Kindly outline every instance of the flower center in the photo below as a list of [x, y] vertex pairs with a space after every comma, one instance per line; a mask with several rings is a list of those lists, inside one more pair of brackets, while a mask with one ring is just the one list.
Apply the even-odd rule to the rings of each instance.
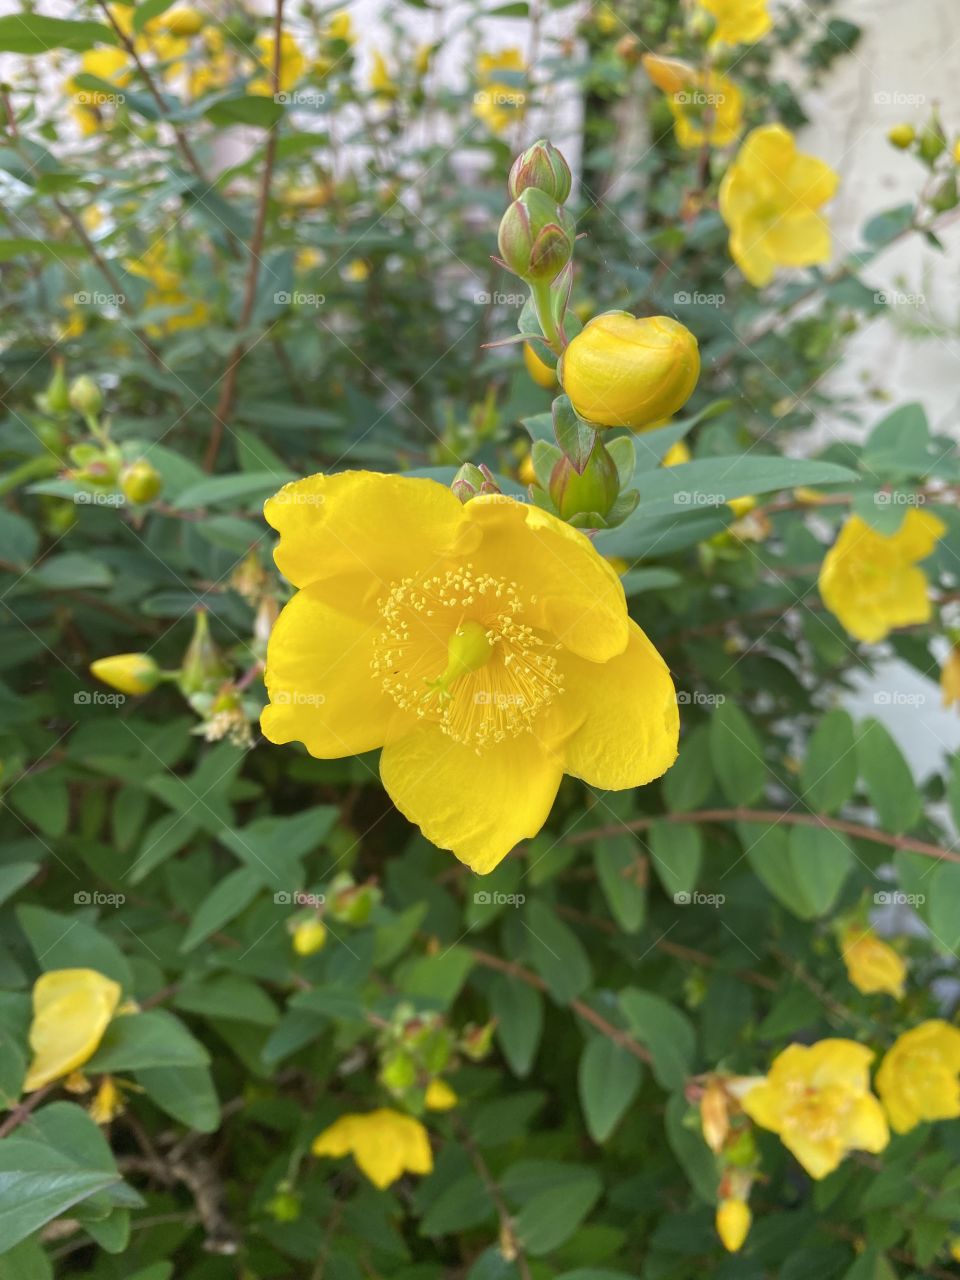
[[371, 671], [401, 709], [435, 723], [454, 740], [473, 746], [479, 753], [491, 744], [532, 730], [538, 714], [563, 690], [555, 651], [561, 648], [523, 621], [524, 604], [515, 582], [474, 571], [470, 563], [421, 578], [408, 577], [392, 584], [378, 605], [384, 627], [375, 643]]

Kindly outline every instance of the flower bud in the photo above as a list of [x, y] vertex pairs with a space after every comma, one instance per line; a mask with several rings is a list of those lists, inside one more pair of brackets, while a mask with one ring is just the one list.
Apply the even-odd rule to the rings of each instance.
[[891, 144], [899, 149], [906, 149], [912, 144], [916, 137], [916, 130], [911, 124], [905, 123], [901, 123], [892, 127], [887, 134], [887, 139]]
[[87, 375], [81, 375], [72, 382], [69, 391], [69, 403], [74, 410], [87, 418], [97, 418], [103, 406], [103, 396], [96, 382]]
[[940, 675], [940, 684], [942, 696], [942, 707], [947, 708], [960, 703], [960, 646], [955, 642], [952, 646], [942, 667]]
[[177, 7], [162, 15], [157, 25], [171, 35], [179, 37], [189, 37], [197, 34], [204, 25], [204, 19], [201, 13], [194, 9], [187, 7]]
[[597, 435], [586, 465], [582, 473], [578, 472], [572, 461], [565, 455], [561, 456], [554, 466], [550, 476], [549, 489], [550, 497], [562, 519], [568, 520], [580, 514], [595, 513], [603, 517], [611, 509], [619, 494], [619, 476], [615, 463]]
[[208, 616], [205, 610], [200, 610], [195, 614], [194, 632], [182, 662], [179, 683], [181, 691], [187, 696], [203, 691], [209, 686], [222, 681], [230, 675], [230, 670], [210, 635]]
[[449, 1084], [441, 1079], [435, 1077], [428, 1085], [425, 1093], [424, 1102], [425, 1108], [430, 1111], [445, 1111], [455, 1108], [459, 1101], [458, 1096]]
[[554, 390], [557, 385], [556, 370], [543, 360], [535, 348], [529, 343], [525, 342], [523, 346], [523, 358], [526, 369], [530, 377], [535, 384], [547, 390]]
[[266, 1211], [277, 1223], [287, 1223], [297, 1221], [301, 1215], [302, 1205], [300, 1195], [291, 1188], [289, 1183], [280, 1183], [277, 1192], [265, 1204]]
[[292, 936], [292, 944], [294, 952], [298, 955], [304, 957], [312, 955], [321, 950], [325, 946], [327, 939], [327, 928], [316, 916], [302, 921], [295, 926]]
[[735, 1199], [724, 1199], [718, 1206], [716, 1214], [716, 1230], [725, 1249], [730, 1252], [738, 1252], [746, 1239], [750, 1228], [752, 1217], [749, 1207], [744, 1201]]
[[463, 504], [481, 494], [502, 494], [493, 474], [486, 465], [482, 464], [478, 466], [471, 463], [465, 463], [460, 467], [451, 483], [451, 489]]
[[472, 1061], [481, 1061], [491, 1052], [496, 1023], [491, 1021], [481, 1025], [469, 1024], [463, 1031], [460, 1044], [461, 1051]]
[[140, 653], [127, 653], [96, 659], [90, 666], [91, 674], [99, 680], [122, 693], [135, 696], [149, 693], [158, 683], [161, 673], [156, 663], [149, 655]]
[[561, 152], [545, 139], [539, 139], [515, 158], [508, 179], [508, 186], [511, 197], [516, 200], [525, 190], [532, 188], [539, 189], [559, 204], [563, 204], [570, 194], [572, 179], [569, 167]]
[[946, 140], [941, 129], [937, 123], [932, 123], [926, 127], [920, 136], [919, 147], [919, 154], [924, 161], [931, 165], [935, 163], [946, 147]]
[[159, 472], [147, 460], [141, 459], [122, 469], [120, 476], [120, 488], [124, 495], [130, 502], [141, 505], [152, 502], [161, 492], [163, 481]]
[[42, 394], [37, 396], [37, 402], [40, 408], [51, 414], [60, 415], [68, 412], [70, 408], [69, 390], [64, 371], [64, 363], [62, 359], [56, 359], [54, 366], [54, 373], [46, 389]]
[[532, 187], [526, 189], [507, 209], [500, 223], [498, 241], [501, 256], [510, 270], [523, 279], [533, 283], [550, 283], [572, 258], [575, 235], [575, 225], [572, 217], [545, 192]]
[[665, 420], [680, 409], [693, 392], [700, 373], [700, 358], [696, 339], [685, 326], [665, 315], [638, 319], [623, 311], [612, 311], [593, 318], [571, 342], [562, 357], [559, 373], [561, 383], [579, 417], [597, 427], [621, 426], [639, 430]]
[[356, 885], [349, 875], [337, 876], [330, 887], [329, 900], [330, 913], [336, 921], [359, 927], [366, 924], [375, 906], [379, 903], [381, 896], [380, 890], [372, 882]]

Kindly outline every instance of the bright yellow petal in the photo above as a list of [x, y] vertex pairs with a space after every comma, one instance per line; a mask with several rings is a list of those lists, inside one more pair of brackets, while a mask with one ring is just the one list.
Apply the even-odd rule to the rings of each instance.
[[428, 1110], [443, 1111], [455, 1108], [459, 1100], [456, 1093], [449, 1084], [441, 1079], [437, 1078], [430, 1081], [425, 1093], [424, 1104]]
[[832, 198], [835, 194], [840, 181], [839, 176], [830, 166], [817, 157], [803, 153], [797, 153], [792, 160], [786, 179], [792, 200], [810, 209], [817, 209]]
[[768, 247], [765, 230], [752, 221], [748, 221], [732, 231], [729, 244], [731, 256], [749, 283], [758, 288], [766, 286], [773, 278], [776, 268], [776, 259]]
[[794, 210], [771, 224], [764, 236], [765, 249], [782, 265], [789, 267], [801, 267], [829, 262], [832, 251], [830, 226], [828, 220], [815, 212]]
[[781, 1140], [811, 1177], [820, 1180], [835, 1170], [839, 1165], [846, 1153], [844, 1146], [838, 1137], [815, 1138], [806, 1133], [794, 1130], [781, 1136]]
[[625, 599], [619, 577], [585, 535], [535, 506], [494, 496], [473, 498], [464, 508], [470, 528], [482, 530], [482, 544], [472, 558], [477, 568], [498, 577], [507, 573], [531, 603], [522, 621], [548, 631], [567, 649], [594, 662], [602, 662], [624, 651], [628, 638], [628, 620]]
[[616, 790], [643, 785], [662, 775], [676, 760], [679, 729], [679, 718], [675, 687], [665, 662], [637, 624], [631, 620], [628, 647], [624, 653], [603, 664], [590, 663], [566, 653], [563, 658], [564, 691], [554, 704], [557, 716], [584, 715], [585, 719], [564, 747], [564, 770], [598, 788]]
[[900, 555], [911, 561], [921, 561], [932, 553], [937, 542], [946, 532], [946, 524], [931, 512], [909, 509], [900, 527], [890, 540]]
[[357, 1117], [349, 1116], [342, 1116], [314, 1139], [311, 1145], [311, 1150], [314, 1155], [335, 1158], [341, 1158], [352, 1151], [354, 1136], [354, 1122]]
[[77, 1069], [93, 1056], [116, 1009], [121, 995], [121, 985], [90, 968], [48, 971], [38, 979], [33, 990], [34, 1015], [29, 1034], [29, 1042], [34, 1055], [24, 1083], [25, 1091], [30, 1092]]
[[547, 752], [532, 733], [524, 733], [492, 745], [479, 755], [473, 747], [456, 742], [433, 724], [421, 724], [407, 736], [386, 744], [381, 756], [380, 771], [383, 784], [397, 808], [436, 846], [449, 850], [480, 875], [491, 871], [519, 842], [538, 833], [548, 817], [562, 777], [562, 760]]
[[742, 1098], [741, 1103], [744, 1112], [761, 1127], [776, 1133], [780, 1132], [782, 1121], [783, 1100], [781, 1091], [765, 1079], [763, 1082], [755, 1086]]
[[812, 1085], [819, 1088], [834, 1085], [856, 1090], [867, 1089], [869, 1080], [869, 1066], [875, 1055], [871, 1049], [857, 1042], [840, 1038], [827, 1038], [806, 1048], [804, 1064], [806, 1077]]
[[[274, 556], [279, 570], [296, 586], [352, 572], [369, 574], [368, 594], [374, 599], [385, 582], [399, 581], [412, 571], [427, 572], [463, 532], [463, 505], [450, 490], [432, 480], [362, 471], [347, 471], [330, 476], [319, 474], [288, 484], [264, 505], [265, 518], [281, 535]], [[461, 550], [470, 551], [466, 541]]]
[[370, 669], [374, 641], [380, 629], [376, 620], [360, 620], [327, 601], [331, 584], [315, 584], [296, 593], [282, 611], [268, 641], [265, 680], [270, 702], [261, 715], [263, 735], [276, 744], [300, 740], [317, 759], [333, 759], [360, 753], [383, 745], [387, 725], [396, 708], [392, 700], [383, 690]]
[[839, 1138], [848, 1149], [863, 1150], [876, 1154], [884, 1149], [889, 1142], [890, 1135], [883, 1109], [879, 1101], [871, 1094], [866, 1094], [855, 1102], [839, 1131]]

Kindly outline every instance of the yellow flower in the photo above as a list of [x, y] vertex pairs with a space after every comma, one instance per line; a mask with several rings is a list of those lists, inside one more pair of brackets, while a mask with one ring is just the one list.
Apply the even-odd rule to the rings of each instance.
[[863, 994], [889, 994], [899, 1000], [903, 998], [906, 973], [906, 965], [902, 957], [890, 946], [877, 937], [870, 929], [857, 925], [851, 925], [841, 936], [842, 956], [850, 982]]
[[742, 1099], [742, 1108], [758, 1125], [775, 1133], [814, 1179], [821, 1179], [836, 1169], [849, 1150], [881, 1151], [890, 1139], [881, 1103], [869, 1090], [869, 1064], [875, 1055], [869, 1048], [848, 1039], [826, 1039], [809, 1046], [792, 1044], [776, 1057], [765, 1080], [751, 1089]]
[[[518, 48], [508, 48], [496, 53], [485, 53], [480, 55], [477, 62], [478, 89], [474, 97], [473, 112], [475, 116], [485, 122], [492, 132], [501, 134], [513, 123], [523, 118], [526, 111], [527, 95], [519, 82], [521, 77], [526, 75], [528, 69], [521, 52]], [[504, 81], [501, 72], [516, 73]]]
[[680, 60], [645, 54], [642, 58], [643, 66], [653, 83], [665, 93], [674, 121], [675, 136], [679, 147], [686, 149], [697, 149], [706, 142], [719, 147], [726, 146], [739, 136], [743, 120], [743, 103], [741, 91], [728, 77], [712, 70], [701, 71]]
[[422, 77], [426, 75], [429, 69], [434, 50], [433, 44], [419, 44], [416, 49], [414, 59], [414, 68], [418, 77]]
[[866, 643], [877, 643], [895, 628], [928, 621], [931, 615], [927, 577], [916, 564], [931, 554], [937, 540], [947, 531], [945, 525], [931, 513], [910, 509], [897, 532], [887, 535], [878, 532], [857, 515], [851, 515], [844, 524], [836, 541], [824, 557], [819, 576], [819, 590], [824, 603], [852, 636]]
[[952, 150], [952, 158], [955, 163], [960, 164], [960, 138], [955, 143]]
[[579, 416], [597, 426], [623, 426], [638, 430], [658, 424], [678, 410], [692, 394], [701, 371], [697, 340], [682, 324], [668, 317], [658, 316], [637, 319], [624, 311], [612, 311], [593, 318], [566, 348], [559, 369], [560, 382]]
[[670, 467], [687, 463], [691, 460], [692, 455], [689, 447], [684, 440], [678, 441], [669, 448], [662, 459], [662, 466], [666, 467]]
[[127, 695], [138, 696], [150, 692], [156, 685], [160, 677], [160, 671], [156, 663], [149, 655], [141, 653], [127, 653], [100, 658], [90, 663], [90, 671], [95, 678]]
[[325, 946], [327, 939], [327, 927], [318, 919], [311, 919], [302, 922], [296, 926], [292, 936], [292, 946], [296, 954], [302, 956], [308, 956], [316, 953]]
[[921, 1122], [960, 1117], [960, 1030], [945, 1021], [935, 1019], [926, 1021], [899, 1036], [884, 1057], [876, 1076], [876, 1085], [892, 1128], [899, 1134], [908, 1132]]
[[362, 258], [355, 258], [348, 262], [343, 269], [342, 273], [345, 279], [353, 283], [363, 283], [370, 277], [370, 268], [368, 263]]
[[146, 291], [145, 307], [170, 309], [173, 313], [158, 323], [147, 325], [147, 332], [152, 336], [160, 336], [202, 326], [209, 319], [209, 306], [203, 299], [190, 299], [183, 287], [183, 278], [180, 272], [172, 266], [162, 241], [158, 240], [139, 260], [129, 260], [124, 263], [128, 271], [149, 281], [152, 287]]
[[556, 370], [543, 360], [531, 344], [524, 342], [523, 347], [523, 357], [526, 370], [533, 382], [544, 389], [551, 390], [557, 386]]
[[539, 509], [498, 495], [479, 496], [463, 505], [450, 490], [428, 479], [349, 471], [330, 476], [319, 474], [286, 486], [265, 505], [266, 520], [282, 535], [274, 557], [282, 573], [300, 590], [283, 610], [269, 638], [265, 678], [271, 704], [263, 711], [262, 730], [273, 743], [301, 741], [317, 759], [339, 758], [381, 747], [380, 776], [395, 805], [436, 845], [449, 850], [479, 873], [489, 872], [520, 841], [537, 833], [547, 818], [564, 771], [604, 790], [639, 786], [665, 773], [677, 755], [678, 720], [675, 691], [665, 663], [627, 612], [621, 581], [584, 535]]
[[950, 1257], [955, 1261], [960, 1262], [960, 1237], [954, 1237], [949, 1244]]
[[[65, 89], [72, 100], [71, 112], [84, 136], [89, 136], [104, 124], [101, 110], [104, 106], [115, 105], [123, 95], [105, 91], [80, 88], [75, 78], [66, 82]], [[82, 55], [78, 75], [89, 75], [116, 86], [120, 90], [131, 83], [132, 75], [129, 56], [125, 50], [118, 48], [91, 49]]]
[[438, 1078], [430, 1081], [425, 1094], [424, 1104], [428, 1110], [437, 1111], [449, 1110], [457, 1106], [459, 1100], [457, 1095], [450, 1085]]
[[50, 970], [39, 977], [33, 986], [33, 1018], [29, 1033], [29, 1044], [34, 1054], [24, 1084], [24, 1092], [31, 1092], [76, 1070], [93, 1056], [117, 1008], [121, 992], [119, 984], [92, 969]]
[[370, 1113], [344, 1115], [314, 1139], [311, 1149], [314, 1155], [336, 1158], [351, 1154], [362, 1173], [379, 1189], [385, 1189], [405, 1173], [426, 1174], [432, 1172], [433, 1162], [428, 1133], [417, 1119], [388, 1108], [382, 1108]]
[[953, 644], [941, 669], [940, 680], [943, 707], [948, 708], [960, 703], [960, 646]]
[[285, 207], [293, 209], [312, 209], [321, 208], [328, 204], [335, 193], [335, 187], [332, 182], [310, 183], [301, 187], [289, 187], [279, 195], [279, 200]]
[[747, 1203], [741, 1200], [729, 1198], [721, 1201], [717, 1209], [715, 1221], [717, 1233], [725, 1249], [730, 1252], [738, 1252], [747, 1238], [752, 1220], [751, 1212]]
[[110, 1075], [104, 1077], [95, 1096], [88, 1109], [89, 1114], [96, 1124], [101, 1125], [107, 1124], [123, 1112], [124, 1108], [123, 1095]]
[[700, 6], [712, 15], [716, 24], [709, 42], [711, 46], [722, 45], [733, 45], [753, 43], [762, 38], [772, 27], [772, 20], [767, 10], [767, 0], [699, 0]]
[[204, 25], [204, 17], [198, 10], [187, 7], [176, 7], [161, 15], [156, 21], [156, 27], [176, 37], [188, 37], [198, 34]]
[[755, 496], [742, 496], [728, 501], [727, 505], [731, 510], [737, 519], [741, 519], [752, 511], [757, 506], [757, 500]]
[[189, 90], [192, 98], [200, 97], [209, 91], [222, 88], [230, 83], [234, 75], [234, 60], [222, 28], [208, 25], [203, 31], [202, 42], [203, 56], [195, 62], [191, 62], [189, 78]]
[[916, 137], [916, 131], [913, 125], [906, 123], [900, 123], [890, 128], [887, 134], [888, 141], [897, 148], [903, 150], [911, 146]]
[[537, 478], [533, 463], [532, 454], [528, 453], [520, 463], [517, 472], [517, 478], [522, 484], [527, 485], [537, 483]]
[[375, 95], [389, 98], [395, 96], [397, 90], [397, 86], [384, 56], [378, 51], [374, 51], [372, 68], [368, 85]]
[[[307, 66], [307, 59], [295, 37], [286, 30], [281, 33], [279, 68], [279, 92], [287, 92], [302, 78]], [[255, 44], [261, 73], [249, 83], [248, 92], [253, 95], [272, 96], [274, 92], [273, 83], [273, 69], [276, 41], [272, 32], [261, 32], [256, 39]]]
[[840, 177], [823, 161], [798, 151], [792, 134], [779, 123], [755, 128], [747, 136], [720, 184], [719, 210], [730, 231], [730, 253], [748, 281], [758, 287], [768, 284], [778, 266], [799, 267], [828, 262], [832, 252], [829, 221], [817, 210], [834, 196]]
[[352, 25], [351, 17], [347, 10], [341, 10], [332, 15], [328, 24], [323, 33], [323, 37], [328, 40], [336, 40], [341, 41], [348, 45], [353, 45], [356, 40], [356, 35]]

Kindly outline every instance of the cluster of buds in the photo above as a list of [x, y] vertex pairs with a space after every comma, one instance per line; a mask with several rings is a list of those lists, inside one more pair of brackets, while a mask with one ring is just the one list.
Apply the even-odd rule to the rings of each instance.
[[491, 1051], [494, 1023], [477, 1026], [469, 1024], [459, 1033], [439, 1014], [419, 1012], [410, 1004], [402, 1003], [397, 1006], [391, 1019], [381, 1030], [378, 1041], [379, 1079], [382, 1085], [416, 1115], [426, 1110], [447, 1110], [457, 1104], [456, 1094], [442, 1078], [443, 1073], [455, 1070], [461, 1057], [480, 1062]]
[[746, 1239], [752, 1219], [748, 1203], [751, 1188], [759, 1173], [759, 1157], [751, 1124], [740, 1106], [740, 1099], [758, 1082], [756, 1078], [712, 1074], [688, 1082], [686, 1098], [698, 1108], [698, 1121], [704, 1140], [717, 1159], [719, 1173], [717, 1196], [716, 1229], [723, 1245], [730, 1253], [739, 1251]]
[[363, 927], [369, 920], [372, 913], [381, 900], [381, 892], [374, 879], [358, 885], [349, 873], [341, 873], [335, 877], [327, 889], [305, 897], [314, 899], [316, 904], [294, 914], [287, 924], [294, 952], [303, 958], [317, 953], [325, 947], [328, 935], [327, 918], [338, 925], [354, 928]]
[[906, 121], [895, 125], [887, 133], [888, 141], [899, 150], [908, 151], [930, 171], [931, 179], [924, 202], [934, 216], [955, 209], [960, 201], [957, 170], [960, 165], [960, 136], [950, 143], [936, 107], [924, 125], [918, 128]]

